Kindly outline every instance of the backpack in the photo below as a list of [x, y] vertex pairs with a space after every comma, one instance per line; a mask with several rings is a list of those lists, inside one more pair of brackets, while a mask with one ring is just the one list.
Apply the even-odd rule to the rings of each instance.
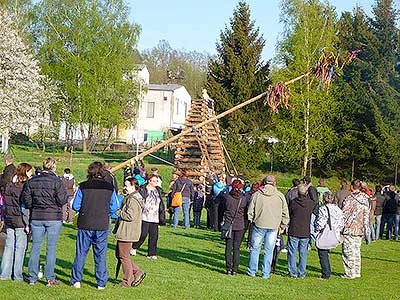
[[392, 197], [384, 203], [383, 212], [385, 214], [395, 214], [397, 210], [397, 199], [394, 197]]

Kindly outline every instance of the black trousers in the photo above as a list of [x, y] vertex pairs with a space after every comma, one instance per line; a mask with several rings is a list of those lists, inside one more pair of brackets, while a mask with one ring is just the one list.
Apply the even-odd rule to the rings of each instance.
[[331, 274], [331, 270], [329, 256], [329, 250], [326, 250], [318, 249], [318, 254], [321, 267], [322, 271], [322, 278], [329, 278]]
[[218, 218], [219, 204], [214, 203], [212, 207], [212, 214], [213, 228], [215, 231], [219, 231], [220, 230], [220, 226]]
[[158, 239], [158, 223], [152, 223], [144, 221], [142, 221], [141, 231], [141, 235], [139, 241], [133, 243], [132, 249], [138, 249], [143, 244], [147, 237], [147, 235], [149, 236], [148, 245], [148, 256], [156, 256], [157, 245]]
[[[232, 270], [230, 271], [237, 272], [240, 260], [240, 247], [245, 230], [240, 230], [238, 231], [232, 231], [232, 238], [230, 239], [226, 239], [225, 257], [226, 263], [226, 267], [227, 271]], [[232, 254], [233, 251], [233, 256]]]

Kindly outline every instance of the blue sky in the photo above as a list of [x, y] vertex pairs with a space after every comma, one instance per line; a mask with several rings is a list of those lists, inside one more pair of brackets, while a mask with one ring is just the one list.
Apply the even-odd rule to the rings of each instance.
[[[239, 0], [126, 0], [131, 10], [131, 20], [141, 25], [142, 30], [138, 46], [140, 50], [154, 47], [159, 40], [166, 39], [172, 47], [178, 49], [194, 50], [215, 54], [215, 44], [219, 37], [220, 32], [228, 23]], [[276, 43], [283, 28], [279, 22], [280, 16], [280, 0], [248, 0], [247, 2], [250, 6], [252, 17], [267, 42], [263, 53], [263, 59], [271, 59], [274, 55]], [[336, 7], [338, 15], [345, 11], [350, 11], [357, 5], [361, 6], [367, 13], [371, 14], [371, 7], [376, 0], [330, 0], [331, 4]]]

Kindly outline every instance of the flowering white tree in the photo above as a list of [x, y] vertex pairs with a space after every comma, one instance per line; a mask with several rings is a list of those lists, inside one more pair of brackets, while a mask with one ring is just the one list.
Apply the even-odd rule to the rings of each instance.
[[33, 56], [32, 50], [23, 40], [14, 21], [13, 15], [8, 12], [5, 8], [0, 7], [0, 134], [2, 138], [2, 152], [7, 152], [9, 136], [11, 131], [23, 132], [29, 134], [34, 129], [40, 127], [43, 122], [48, 123], [49, 117], [49, 109], [53, 98], [54, 100], [54, 90], [44, 76], [40, 74], [40, 69], [38, 61]]

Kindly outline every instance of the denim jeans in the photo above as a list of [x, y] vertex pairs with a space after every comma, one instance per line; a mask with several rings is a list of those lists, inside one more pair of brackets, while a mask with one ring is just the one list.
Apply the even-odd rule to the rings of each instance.
[[[289, 276], [294, 277], [300, 277], [302, 278], [306, 276], [306, 269], [308, 250], [309, 238], [300, 238], [289, 236], [287, 245], [288, 251], [288, 266]], [[297, 252], [299, 252], [299, 263], [297, 268], [296, 260]]]
[[388, 240], [390, 240], [392, 235], [392, 229], [395, 222], [395, 214], [383, 214], [380, 228], [380, 234], [382, 238], [385, 226], [386, 225], [387, 225], [386, 238]]
[[380, 231], [381, 221], [382, 215], [375, 215], [374, 218], [376, 221], [376, 225], [375, 238], [378, 239], [380, 238]]
[[394, 235], [396, 242], [398, 239], [399, 228], [400, 222], [400, 215], [398, 214], [396, 214], [395, 217], [395, 226]]
[[25, 254], [26, 249], [27, 245], [27, 235], [24, 230], [24, 228], [7, 228], [6, 232], [7, 234], [4, 251], [2, 258], [1, 267], [1, 271], [0, 280], [10, 280], [13, 272], [13, 279], [16, 281], [22, 281], [23, 279], [22, 272]]
[[374, 240], [376, 239], [375, 234], [374, 226], [373, 222], [370, 222], [370, 233], [368, 237], [369, 241]]
[[201, 211], [195, 211], [193, 212], [194, 216], [193, 218], [194, 226], [200, 226], [201, 215]]
[[190, 227], [190, 198], [186, 197], [183, 197], [182, 208], [183, 209], [184, 225], [185, 229], [189, 229]]
[[108, 279], [108, 271], [106, 263], [106, 256], [108, 241], [108, 230], [102, 231], [95, 231], [79, 229], [78, 231], [76, 243], [76, 253], [72, 269], [71, 284], [82, 281], [84, 268], [86, 257], [91, 245], [93, 248], [93, 253], [95, 264], [95, 274], [98, 286], [105, 287]]
[[179, 206], [180, 207], [175, 207], [174, 210], [173, 218], [173, 222], [171, 226], [171, 227], [176, 228], [178, 226], [180, 213], [181, 207]]
[[259, 256], [262, 244], [264, 241], [264, 252], [262, 268], [262, 278], [269, 278], [271, 269], [271, 264], [273, 256], [273, 251], [275, 246], [277, 235], [277, 229], [270, 229], [258, 228], [254, 224], [251, 235], [250, 254], [249, 265], [247, 273], [249, 276], [253, 276], [257, 273], [258, 269]]
[[28, 269], [29, 277], [30, 282], [34, 282], [38, 280], [39, 262], [42, 245], [46, 234], [47, 234], [46, 251], [46, 257], [45, 276], [47, 280], [54, 280], [55, 276], [54, 271], [56, 259], [56, 250], [59, 236], [61, 231], [62, 225], [62, 221], [49, 221], [31, 220], [32, 243], [32, 247], [30, 253], [30, 257], [28, 265]]

